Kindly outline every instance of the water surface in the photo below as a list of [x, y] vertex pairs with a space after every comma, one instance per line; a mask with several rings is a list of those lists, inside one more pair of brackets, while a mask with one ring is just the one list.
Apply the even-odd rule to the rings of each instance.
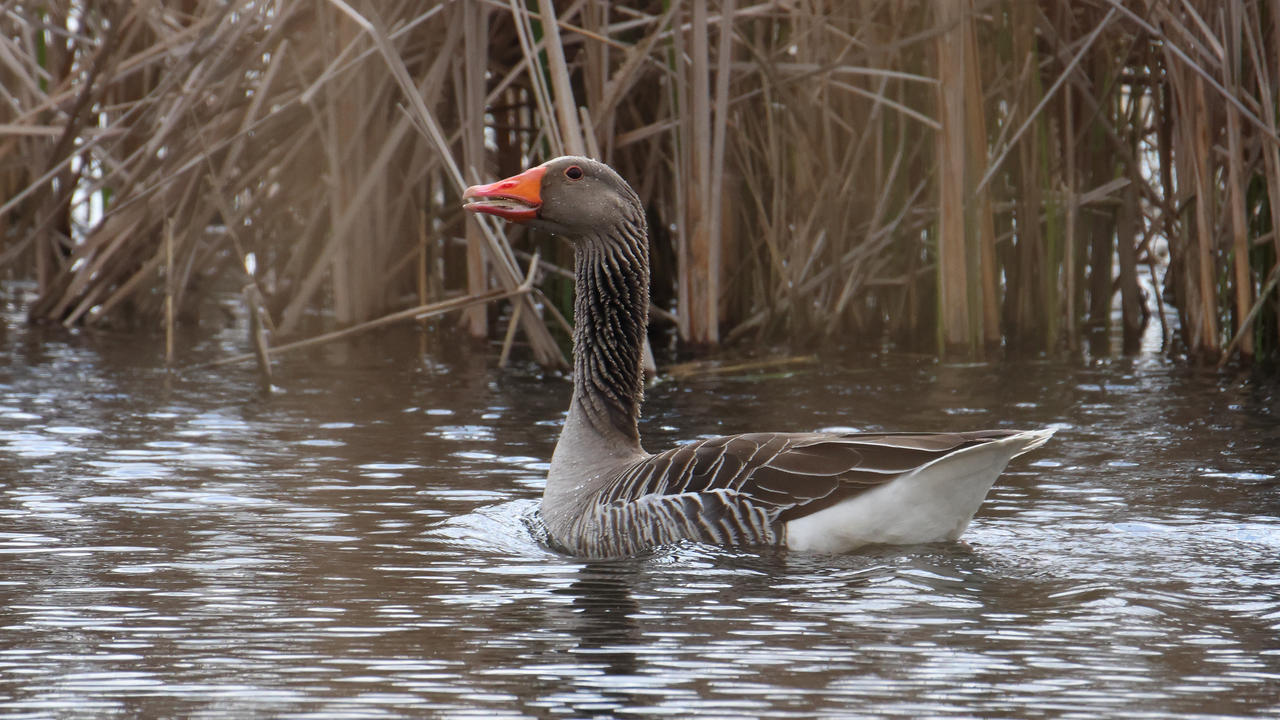
[[[642, 430], [651, 451], [702, 435], [755, 430], [1059, 428], [1052, 443], [1012, 464], [961, 543], [872, 550], [840, 557], [682, 545], [627, 562], [587, 563], [554, 554], [537, 541], [536, 502], [570, 388], [529, 368], [498, 371], [491, 353], [454, 347], [422, 357], [414, 330], [397, 330], [281, 360], [272, 397], [262, 397], [250, 368], [222, 368], [168, 375], [159, 342], [128, 336], [31, 330], [11, 306], [0, 355], [0, 718], [199, 717], [795, 717], [1277, 717], [1280, 711], [1280, 393], [1268, 383], [1190, 373], [1149, 354], [1135, 360], [948, 365], [907, 357], [843, 359], [772, 375], [742, 373], [663, 383], [650, 390]], [[192, 351], [209, 357], [240, 351], [238, 334]]]

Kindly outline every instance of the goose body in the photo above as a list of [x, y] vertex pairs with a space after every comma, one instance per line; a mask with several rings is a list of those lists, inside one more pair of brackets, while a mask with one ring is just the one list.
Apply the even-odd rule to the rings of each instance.
[[957, 539], [1010, 459], [1045, 443], [1053, 430], [940, 433], [755, 433], [709, 438], [653, 455], [641, 449], [637, 423], [643, 388], [641, 354], [648, 309], [648, 243], [643, 208], [629, 185], [608, 166], [584, 157], [561, 157], [499, 182], [469, 188], [464, 195], [466, 209], [524, 223], [566, 237], [575, 244], [574, 390], [562, 432], [553, 455], [540, 511], [551, 537], [568, 552], [585, 557], [620, 557], [684, 539], [736, 546], [781, 545], [800, 551], [842, 552], [873, 543], [913, 544]]

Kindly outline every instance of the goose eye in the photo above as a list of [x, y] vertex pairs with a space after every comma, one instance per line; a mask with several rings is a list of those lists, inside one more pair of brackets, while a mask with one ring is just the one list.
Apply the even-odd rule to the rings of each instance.
[[576, 164], [565, 169], [564, 173], [567, 178], [574, 181], [581, 179], [583, 176], [583, 170]]

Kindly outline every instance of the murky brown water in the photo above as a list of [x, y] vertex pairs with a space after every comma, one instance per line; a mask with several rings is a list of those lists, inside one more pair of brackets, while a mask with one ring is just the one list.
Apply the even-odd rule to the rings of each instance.
[[[1057, 425], [1059, 435], [1033, 457], [1016, 460], [961, 544], [886, 549], [834, 557], [683, 546], [633, 561], [589, 565], [547, 551], [535, 540], [535, 503], [569, 392], [567, 382], [494, 369], [492, 358], [451, 351], [447, 360], [421, 360], [414, 331], [395, 331], [281, 361], [275, 397], [261, 399], [251, 370], [234, 367], [167, 377], [154, 342], [85, 333], [37, 338], [9, 305], [0, 348], [0, 718], [159, 717], [1053, 717], [1280, 717], [1280, 390], [1268, 383], [1194, 375], [1158, 360], [951, 366], [897, 356], [773, 377], [730, 377], [661, 384], [650, 392], [644, 429], [650, 450], [701, 434], [768, 429], [944, 429]], [[241, 336], [228, 334], [203, 354], [236, 352]]]

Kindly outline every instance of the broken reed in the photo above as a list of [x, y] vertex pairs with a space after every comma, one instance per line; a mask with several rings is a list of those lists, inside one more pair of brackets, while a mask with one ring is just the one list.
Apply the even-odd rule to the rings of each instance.
[[[500, 226], [462, 218], [459, 190], [568, 151], [601, 157], [630, 178], [652, 215], [655, 302], [690, 345], [768, 341], [930, 347], [978, 358], [1003, 345], [1035, 351], [1106, 347], [1116, 318], [1125, 351], [1135, 351], [1147, 322], [1159, 323], [1168, 351], [1203, 361], [1279, 353], [1275, 269], [1280, 248], [1271, 208], [1280, 207], [1280, 153], [1276, 101], [1280, 72], [1280, 10], [1274, 2], [1151, 0], [1138, 12], [1121, 2], [935, 0], [846, 3], [533, 1], [224, 3], [192, 0], [184, 3], [11, 3], [2, 19], [8, 62], [0, 63], [7, 114], [0, 122], [0, 264], [7, 275], [36, 281], [32, 319], [73, 324], [196, 320], [228, 288], [252, 285], [256, 313], [281, 338], [300, 335], [320, 309], [343, 327], [457, 296], [515, 298], [509, 317], [543, 364], [564, 362], [544, 319], [569, 306], [565, 291], [546, 286], [555, 303], [519, 291], [527, 269]], [[494, 307], [466, 310], [464, 325], [475, 334], [511, 334]], [[546, 256], [567, 267], [566, 250], [546, 244]]]

